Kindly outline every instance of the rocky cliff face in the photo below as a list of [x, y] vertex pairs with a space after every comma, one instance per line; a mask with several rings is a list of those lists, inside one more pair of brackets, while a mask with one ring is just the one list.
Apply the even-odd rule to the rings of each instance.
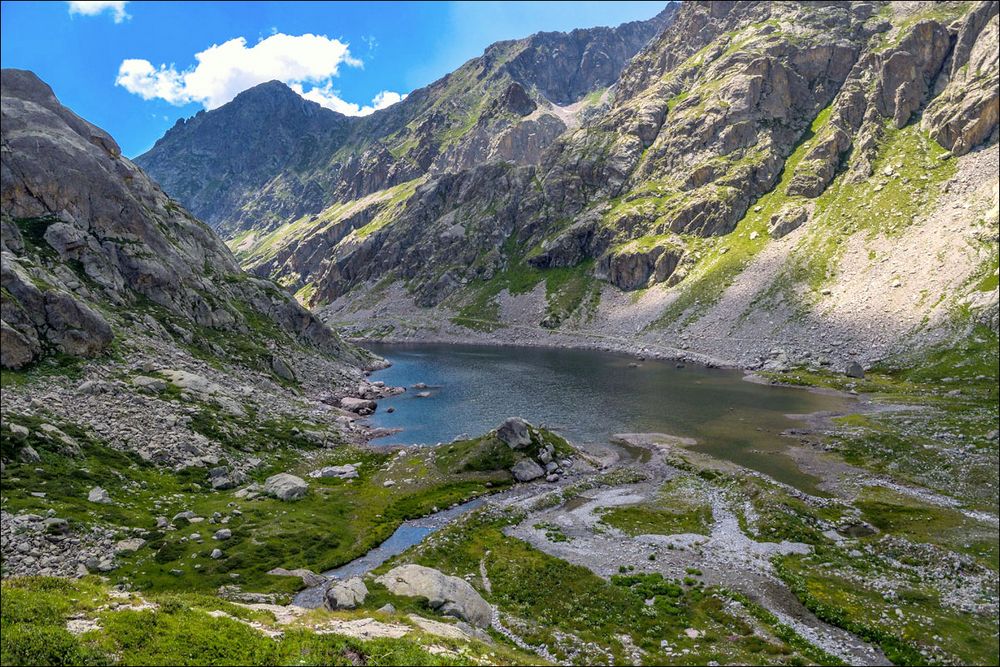
[[[971, 294], [974, 275], [995, 273], [995, 182], [985, 175], [995, 160], [997, 133], [997, 5], [993, 3], [714, 3], [684, 3], [670, 26], [623, 70], [607, 107], [584, 123], [561, 134], [534, 165], [476, 168], [423, 183], [392, 221], [372, 233], [347, 239], [313, 269], [292, 276], [316, 305], [330, 304], [329, 317], [347, 321], [368, 310], [372, 296], [356, 288], [401, 278], [417, 306], [436, 306], [456, 314], [455, 322], [491, 330], [510, 324], [556, 326], [573, 319], [578, 334], [600, 323], [628, 339], [636, 336], [717, 350], [748, 363], [794, 333], [805, 317], [812, 332], [829, 331], [831, 341], [855, 340], [850, 354], [826, 344], [827, 354], [882, 356], [900, 338], [950, 323], [947, 306], [907, 306], [912, 323], [892, 322], [892, 336], [874, 327], [831, 322], [828, 310], [862, 306], [851, 299], [832, 304], [838, 288], [879, 301], [886, 293], [870, 294], [868, 284], [845, 285], [864, 244], [875, 256], [905, 256], [945, 244], [955, 264], [923, 281], [888, 280], [917, 304], [920, 292], [935, 291], [982, 306], [980, 321], [995, 322], [995, 293]], [[970, 219], [951, 235], [934, 224], [959, 189], [969, 196]], [[648, 289], [640, 306], [622, 306], [618, 293]], [[747, 333], [745, 345], [729, 345], [737, 333]], [[280, 266], [269, 266], [278, 275], [291, 275]]]
[[[978, 192], [969, 217], [986, 225], [949, 236], [958, 269], [901, 287], [920, 305], [922, 292], [951, 290], [975, 304], [983, 322], [994, 321], [995, 297], [969, 294], [973, 276], [990, 271], [994, 194], [982, 176], [997, 152], [997, 3], [854, 3], [688, 2], [660, 16], [670, 23], [620, 69], [606, 91], [606, 75], [642, 34], [624, 30], [588, 34], [608, 57], [603, 60], [581, 35], [541, 36], [492, 46], [485, 54], [401, 104], [359, 122], [351, 135], [375, 137], [360, 154], [352, 137], [333, 161], [351, 166], [330, 182], [325, 209], [271, 226], [264, 210], [248, 205], [265, 229], [240, 231], [232, 243], [241, 261], [254, 273], [274, 277], [308, 303], [341, 322], [369, 316], [372, 301], [391, 312], [402, 297], [405, 308], [439, 308], [460, 325], [493, 331], [513, 323], [583, 335], [596, 325], [624, 336], [684, 343], [699, 339], [706, 350], [732, 337], [759, 314], [768, 332], [746, 331], [749, 342], [729, 354], [749, 364], [808, 318], [815, 331], [837, 328], [832, 340], [856, 339], [858, 351], [882, 336], [877, 327], [862, 334], [821, 314], [864, 243], [874, 254], [903, 255], [936, 246], [947, 233], [932, 226], [955, 191]], [[945, 300], [932, 308], [910, 307], [921, 326], [899, 322], [884, 343], [949, 322]], [[384, 288], [398, 281], [405, 294]]]
[[266, 348], [283, 343], [307, 347], [346, 360], [356, 359], [356, 352], [272, 283], [244, 275], [219, 237], [162, 192], [139, 168], [123, 157], [113, 138], [61, 105], [50, 88], [29, 71], [2, 70], [2, 170], [0, 174], [0, 211], [2, 215], [2, 364], [8, 368], [21, 368], [50, 353], [92, 357], [110, 348], [118, 330], [126, 330], [132, 322], [146, 323], [152, 334], [190, 344], [208, 331], [243, 336], [266, 353]]
[[536, 164], [545, 148], [570, 125], [578, 124], [583, 110], [598, 105], [601, 91], [613, 84], [629, 59], [672, 19], [673, 5], [649, 21], [563, 33], [540, 33], [521, 40], [498, 43], [448, 76], [410, 94], [406, 100], [365, 118], [348, 118], [306, 101], [276, 81], [257, 86], [220, 108], [178, 123], [148, 152], [135, 160], [172, 195], [227, 236], [250, 230], [270, 230], [308, 214], [318, 214], [331, 204], [353, 200], [423, 176], [469, 168], [488, 161], [505, 160], [520, 164]]

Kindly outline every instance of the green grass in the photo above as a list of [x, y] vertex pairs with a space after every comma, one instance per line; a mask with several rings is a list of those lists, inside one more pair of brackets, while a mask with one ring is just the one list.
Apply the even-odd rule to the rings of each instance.
[[[964, 613], [944, 604], [937, 592], [921, 584], [919, 578], [911, 577], [911, 587], [897, 592], [896, 599], [888, 598], [872, 584], [876, 575], [893, 576], [893, 567], [884, 562], [863, 564], [867, 568], [877, 570], [874, 574], [858, 570], [860, 563], [837, 561], [826, 551], [818, 556], [790, 556], [777, 560], [778, 573], [804, 604], [820, 618], [878, 645], [895, 664], [993, 664], [997, 657], [996, 615]], [[827, 563], [823, 568], [817, 565], [822, 561]]]
[[[137, 598], [122, 604], [121, 598], [111, 598], [106, 587], [90, 579], [76, 581], [48, 578], [23, 578], [3, 581], [0, 645], [3, 665], [456, 665], [488, 659], [495, 664], [532, 664], [532, 658], [504, 646], [488, 646], [477, 641], [460, 642], [412, 633], [400, 639], [358, 640], [334, 634], [318, 633], [310, 626], [286, 627], [280, 636], [272, 638], [236, 619], [243, 619], [273, 626], [269, 613], [256, 612], [207, 596], [186, 594], [149, 596], [153, 609], [131, 609], [131, 602], [143, 602]], [[78, 635], [71, 634], [65, 627], [68, 619], [82, 617], [95, 621], [98, 627]], [[309, 617], [319, 626], [333, 614], [319, 611]], [[435, 654], [425, 648], [432, 643], [452, 652]], [[211, 616], [210, 612], [220, 612], [236, 618]]]
[[709, 506], [700, 507], [684, 511], [654, 508], [641, 505], [612, 508], [601, 515], [601, 522], [619, 529], [631, 536], [646, 534], [673, 535], [688, 533], [708, 535], [710, 531], [711, 520], [711, 510]]
[[[390, 454], [344, 447], [321, 452], [311, 463], [302, 463], [302, 452], [317, 446], [292, 434], [295, 422], [260, 422], [252, 437], [221, 434], [212, 418], [192, 423], [224, 444], [234, 460], [251, 452], [264, 460], [253, 472], [252, 480], [260, 482], [275, 472], [290, 471], [309, 481], [307, 497], [294, 503], [265, 498], [249, 501], [235, 497], [235, 490], [212, 492], [209, 487], [206, 468], [191, 468], [174, 472], [112, 449], [70, 423], [52, 422], [81, 444], [82, 456], [75, 458], [62, 454], [56, 444], [41, 437], [36, 429], [42, 418], [5, 415], [5, 422], [20, 423], [33, 429], [28, 442], [42, 456], [42, 465], [17, 462], [16, 453], [21, 444], [2, 431], [3, 457], [8, 461], [3, 474], [4, 511], [45, 513], [50, 509], [80, 532], [95, 524], [120, 529], [122, 538], [130, 528], [137, 528], [148, 544], [131, 556], [121, 558], [121, 566], [109, 575], [114, 580], [142, 590], [212, 591], [224, 584], [239, 584], [248, 590], [288, 593], [302, 585], [297, 579], [266, 575], [273, 567], [306, 567], [319, 572], [350, 561], [388, 538], [400, 523], [505, 486], [512, 480], [508, 470], [490, 468], [487, 461], [442, 473], [433, 448], [423, 449], [403, 461], [394, 460], [391, 474], [386, 467]], [[155, 529], [156, 516], [170, 517], [186, 509], [206, 518], [216, 513], [227, 518], [234, 537], [221, 544], [210, 539], [217, 527], [206, 521], [166, 532]], [[362, 462], [360, 478], [352, 481], [307, 478], [305, 473], [322, 465]], [[110, 505], [88, 503], [87, 492], [94, 486], [106, 487], [115, 503]], [[218, 545], [226, 555], [220, 559], [208, 559], [209, 552]], [[37, 490], [47, 494], [43, 499], [29, 495]], [[387, 479], [395, 480], [395, 487], [382, 486]], [[203, 540], [186, 539], [197, 532]]]
[[[520, 520], [515, 515], [493, 516], [480, 512], [436, 534], [406, 557], [457, 576], [472, 575], [471, 581], [489, 601], [518, 620], [508, 624], [530, 644], [547, 646], [557, 657], [581, 665], [595, 662], [630, 663], [629, 653], [617, 636], [624, 634], [643, 652], [646, 664], [673, 664], [684, 649], [683, 660], [686, 664], [705, 664], [713, 659], [721, 664], [802, 664], [810, 661], [828, 664], [813, 653], [802, 654], [764, 627], [764, 636], [755, 633], [750, 623], [726, 610], [725, 593], [716, 589], [682, 585], [658, 575], [615, 576], [610, 583], [586, 569], [552, 557], [502, 533], [504, 525]], [[492, 594], [482, 589], [479, 570], [482, 561], [491, 582]], [[683, 631], [692, 627], [706, 633], [699, 639], [690, 639]], [[674, 658], [666, 655], [659, 641], [666, 639], [675, 650]]]

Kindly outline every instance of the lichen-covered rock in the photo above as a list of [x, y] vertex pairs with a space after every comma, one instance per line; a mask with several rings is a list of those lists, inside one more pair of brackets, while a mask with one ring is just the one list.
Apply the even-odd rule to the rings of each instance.
[[444, 614], [454, 616], [480, 628], [490, 627], [492, 620], [492, 607], [463, 579], [446, 575], [432, 568], [411, 564], [396, 567], [376, 579], [393, 594], [406, 597], [421, 597], [426, 599], [430, 607]]
[[770, 218], [768, 232], [771, 237], [776, 239], [781, 238], [792, 232], [804, 223], [809, 218], [809, 210], [804, 206], [793, 204], [788, 204], [783, 207]]
[[363, 604], [368, 594], [368, 590], [361, 577], [354, 577], [344, 581], [337, 581], [330, 584], [326, 591], [324, 596], [326, 607], [332, 610], [345, 609], [354, 609]]
[[497, 437], [509, 447], [513, 449], [522, 449], [531, 444], [531, 437], [528, 423], [523, 419], [519, 417], [510, 417], [504, 421], [502, 425], [497, 429]]
[[266, 479], [263, 489], [264, 493], [283, 501], [292, 501], [304, 498], [308, 490], [308, 485], [305, 481], [298, 477], [287, 473], [279, 473]]
[[511, 468], [511, 472], [516, 481], [521, 482], [529, 482], [545, 475], [545, 471], [534, 459], [526, 458], [519, 461]]

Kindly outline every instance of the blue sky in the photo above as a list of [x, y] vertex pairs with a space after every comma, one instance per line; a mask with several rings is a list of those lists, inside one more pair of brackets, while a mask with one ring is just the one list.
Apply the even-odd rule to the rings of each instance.
[[439, 78], [481, 52], [492, 42], [522, 37], [541, 30], [566, 30], [650, 18], [663, 8], [665, 2], [301, 2], [124, 2], [6, 2], [2, 2], [2, 66], [31, 69], [51, 85], [62, 102], [84, 117], [112, 133], [130, 157], [146, 151], [179, 118], [219, 105], [263, 77], [284, 79], [309, 98], [346, 113], [367, 113]]

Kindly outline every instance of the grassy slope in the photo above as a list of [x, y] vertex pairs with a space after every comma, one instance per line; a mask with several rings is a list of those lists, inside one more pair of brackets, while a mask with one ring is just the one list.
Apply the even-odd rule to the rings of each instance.
[[[5, 511], [44, 513], [51, 509], [78, 530], [93, 525], [114, 527], [124, 539], [130, 528], [137, 528], [148, 543], [109, 576], [140, 590], [211, 591], [225, 584], [239, 584], [247, 590], [289, 592], [301, 586], [297, 579], [266, 575], [274, 567], [326, 570], [353, 559], [389, 537], [401, 522], [511, 484], [510, 466], [520, 457], [490, 435], [437, 448], [419, 448], [397, 458], [386, 452], [342, 447], [332, 450], [317, 449], [291, 433], [294, 426], [286, 424], [257, 432], [274, 448], [269, 451], [241, 439], [241, 444], [265, 461], [252, 474], [258, 483], [275, 472], [290, 471], [308, 480], [310, 488], [306, 498], [290, 503], [263, 497], [250, 501], [235, 496], [236, 491], [210, 491], [204, 468], [191, 468], [174, 473], [111, 449], [70, 423], [57, 424], [83, 446], [80, 459], [62, 455], [54, 443], [37, 435], [38, 418], [15, 417], [10, 421], [32, 427], [33, 434], [27, 443], [15, 442], [5, 429], [2, 442], [5, 456], [15, 460], [3, 471]], [[220, 543], [211, 537], [220, 526], [207, 521], [191, 524], [181, 519], [175, 529], [155, 530], [156, 516], [170, 517], [189, 509], [200, 517], [225, 516], [233, 538]], [[360, 463], [360, 479], [351, 480], [306, 478], [306, 473], [322, 465]], [[42, 455], [43, 466], [16, 462], [16, 450], [29, 443]], [[86, 493], [94, 486], [106, 487], [116, 502], [112, 505], [89, 504]], [[551, 441], [563, 455], [571, 450], [564, 440], [542, 430], [535, 437], [535, 448]], [[226, 554], [219, 560], [207, 556], [217, 546]], [[210, 426], [217, 429], [221, 415], [214, 414]], [[44, 499], [29, 495], [37, 490], [46, 493]], [[248, 454], [232, 449], [234, 457]], [[391, 478], [394, 486], [382, 485]]]
[[[142, 597], [112, 596], [107, 586], [92, 578], [76, 581], [47, 578], [25, 578], [3, 582], [0, 644], [3, 665], [71, 664], [78, 665], [406, 665], [455, 665], [485, 662], [492, 664], [534, 664], [534, 658], [504, 646], [489, 646], [478, 641], [459, 641], [427, 636], [415, 630], [400, 639], [358, 640], [322, 630], [324, 622], [356, 616], [351, 614], [314, 611], [273, 638], [241, 621], [252, 622], [266, 629], [277, 629], [271, 612], [254, 610], [209, 596], [192, 593], [158, 594]], [[96, 623], [95, 628], [74, 636], [65, 628], [69, 619], [86, 619]], [[403, 617], [379, 617], [382, 622], [408, 623]], [[428, 650], [428, 644], [437, 647], [436, 652]]]

